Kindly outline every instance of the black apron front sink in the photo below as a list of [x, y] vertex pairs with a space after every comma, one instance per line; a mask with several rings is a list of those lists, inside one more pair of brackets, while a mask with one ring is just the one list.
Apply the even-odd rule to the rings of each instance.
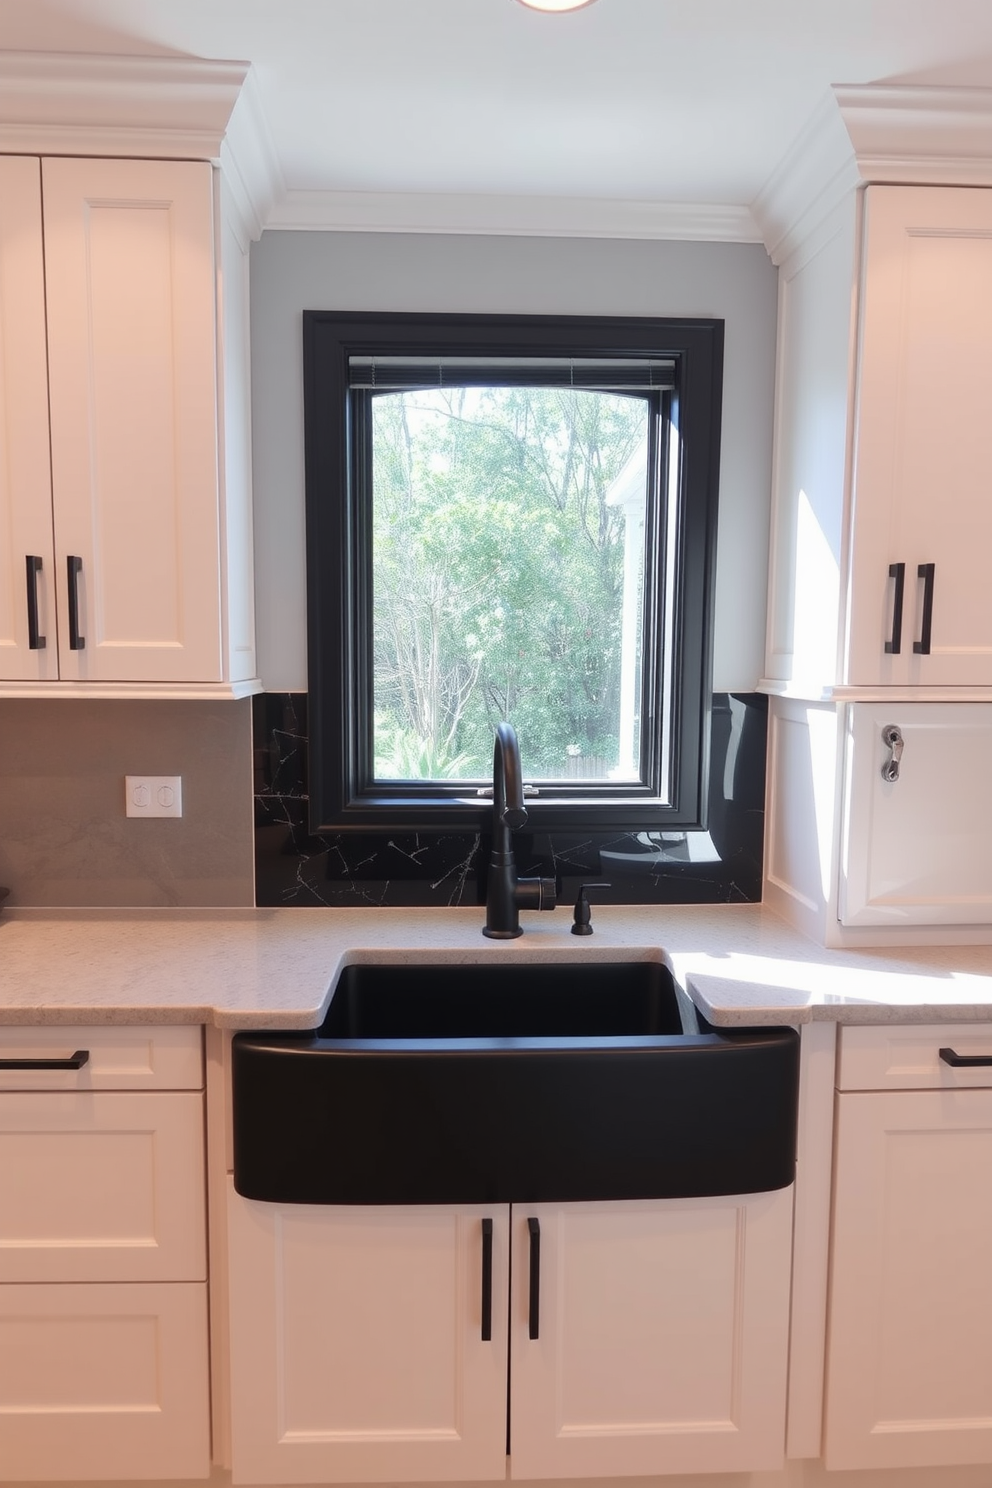
[[794, 1179], [798, 1085], [798, 1034], [792, 1029], [684, 1032], [675, 985], [663, 962], [499, 963], [461, 965], [357, 965], [344, 969], [323, 1025], [312, 1033], [242, 1033], [233, 1037], [234, 1179], [237, 1192], [251, 1199], [320, 1204], [553, 1202], [701, 1196], [764, 1191], [788, 1186]]

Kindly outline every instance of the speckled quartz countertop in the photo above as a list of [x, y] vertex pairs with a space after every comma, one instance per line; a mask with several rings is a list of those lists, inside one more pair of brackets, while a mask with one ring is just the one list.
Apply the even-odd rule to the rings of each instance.
[[0, 916], [0, 1023], [210, 1023], [227, 1028], [309, 1028], [319, 1024], [340, 967], [349, 960], [541, 961], [562, 959], [650, 959], [667, 954], [678, 980], [711, 1022], [719, 1026], [798, 1024], [819, 1020], [859, 1023], [992, 1020], [992, 946], [929, 947], [850, 951], [826, 951], [790, 928], [768, 908], [749, 906], [595, 907], [593, 937], [573, 937], [570, 910], [524, 915], [525, 934], [511, 943], [484, 939], [481, 909], [117, 909], [11, 909]]

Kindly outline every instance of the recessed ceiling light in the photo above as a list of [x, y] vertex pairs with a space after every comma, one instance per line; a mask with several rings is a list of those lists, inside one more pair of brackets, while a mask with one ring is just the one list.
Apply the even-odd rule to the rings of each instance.
[[576, 10], [592, 4], [595, 0], [520, 0], [521, 3], [532, 9], [548, 12], [563, 12]]

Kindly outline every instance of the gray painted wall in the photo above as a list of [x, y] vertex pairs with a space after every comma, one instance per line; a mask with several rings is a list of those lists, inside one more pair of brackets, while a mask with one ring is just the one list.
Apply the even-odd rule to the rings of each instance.
[[252, 247], [251, 262], [256, 609], [260, 677], [268, 691], [304, 690], [307, 683], [306, 666], [302, 352], [303, 309], [444, 312], [717, 316], [726, 320], [725, 374], [714, 676], [715, 691], [752, 690], [763, 671], [776, 322], [777, 274], [761, 245], [469, 236], [268, 232]]

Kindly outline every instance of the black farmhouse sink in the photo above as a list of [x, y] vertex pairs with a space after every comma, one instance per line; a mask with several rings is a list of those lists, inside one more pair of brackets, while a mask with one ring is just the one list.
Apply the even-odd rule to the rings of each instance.
[[798, 1091], [798, 1036], [792, 1028], [718, 1032], [690, 1015], [688, 1032], [669, 970], [661, 961], [524, 963], [502, 959], [480, 964], [351, 965], [342, 971], [322, 1026], [311, 1033], [242, 1033], [233, 1037], [234, 1177], [237, 1192], [257, 1200], [326, 1204], [529, 1202], [715, 1195], [773, 1190], [793, 1182]]

